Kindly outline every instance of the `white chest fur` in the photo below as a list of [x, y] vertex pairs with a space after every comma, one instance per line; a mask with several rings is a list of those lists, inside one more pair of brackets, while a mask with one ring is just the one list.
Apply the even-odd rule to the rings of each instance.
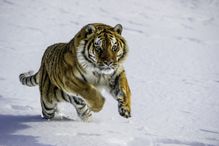
[[90, 71], [92, 72], [87, 72], [87, 74], [85, 74], [85, 77], [88, 83], [89, 81], [89, 83], [94, 85], [97, 86], [107, 86], [109, 83], [110, 79], [110, 75], [100, 74], [96, 72], [94, 72]]

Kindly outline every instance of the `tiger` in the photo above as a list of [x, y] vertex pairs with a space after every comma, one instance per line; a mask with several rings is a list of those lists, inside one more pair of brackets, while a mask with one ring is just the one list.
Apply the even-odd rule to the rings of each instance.
[[128, 52], [128, 46], [126, 41], [122, 34], [123, 28], [121, 24], [118, 24], [113, 27], [102, 23], [90, 23], [81, 28], [81, 29], [68, 43], [57, 43], [47, 47], [42, 58], [40, 67], [37, 73], [29, 72], [19, 74], [19, 79], [22, 84], [30, 87], [39, 85], [40, 95], [40, 100], [43, 118], [48, 119], [53, 119], [57, 110], [57, 104], [64, 101], [72, 104], [75, 108], [78, 116], [81, 120], [86, 121], [92, 118], [92, 113], [101, 111], [105, 102], [105, 97], [100, 93], [104, 89], [109, 92], [118, 104], [118, 111], [120, 115], [125, 118], [131, 118], [131, 93], [123, 64], [124, 60], [127, 58]]

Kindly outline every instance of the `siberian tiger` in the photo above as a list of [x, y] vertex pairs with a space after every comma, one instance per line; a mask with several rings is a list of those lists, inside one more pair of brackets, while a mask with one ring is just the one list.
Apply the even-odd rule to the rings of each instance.
[[95, 23], [93, 24], [89, 24], [83, 27], [74, 37], [69, 43], [59, 43], [49, 46], [43, 55], [40, 68], [38, 72], [34, 74], [29, 72], [20, 74], [19, 78], [21, 83], [24, 85], [31, 86], [39, 85], [41, 100], [42, 113], [45, 119], [49, 119], [53, 118], [57, 109], [57, 103], [63, 101], [70, 102], [76, 109], [78, 116], [83, 120], [88, 120], [92, 117], [92, 112], [99, 112], [103, 107], [105, 100], [101, 93], [102, 86], [109, 91], [114, 98], [118, 101], [118, 111], [120, 115], [126, 118], [131, 117], [131, 93], [122, 63], [127, 56], [128, 50], [127, 44], [125, 40], [121, 35], [122, 31], [122, 25], [118, 24], [114, 27], [99, 23]]

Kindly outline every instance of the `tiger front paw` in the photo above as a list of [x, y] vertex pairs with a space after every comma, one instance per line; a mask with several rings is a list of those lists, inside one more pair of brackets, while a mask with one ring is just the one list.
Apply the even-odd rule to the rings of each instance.
[[130, 107], [129, 107], [125, 105], [119, 104], [119, 110], [118, 108], [119, 112], [119, 113], [122, 117], [126, 118], [130, 118], [131, 116], [131, 112]]
[[85, 122], [88, 122], [92, 121], [92, 112], [88, 109], [84, 110], [86, 111], [82, 111], [78, 110], [77, 113], [81, 120]]

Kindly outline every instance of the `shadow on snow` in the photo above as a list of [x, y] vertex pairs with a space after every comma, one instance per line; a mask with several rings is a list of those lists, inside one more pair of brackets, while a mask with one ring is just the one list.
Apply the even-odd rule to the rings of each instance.
[[38, 115], [0, 115], [0, 145], [3, 146], [21, 146], [19, 145], [26, 146], [52, 146], [50, 145], [45, 145], [38, 142], [36, 138], [38, 137], [23, 135], [15, 134], [13, 134], [19, 130], [30, 128], [31, 127], [25, 124], [27, 122], [42, 122], [42, 118]]

